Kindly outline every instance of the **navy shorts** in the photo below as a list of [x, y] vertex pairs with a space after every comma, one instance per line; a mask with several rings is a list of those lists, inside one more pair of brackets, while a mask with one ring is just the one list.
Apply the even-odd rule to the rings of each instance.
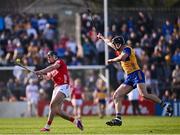
[[105, 105], [106, 104], [106, 100], [104, 99], [99, 99], [99, 104], [101, 104]]
[[124, 84], [132, 86], [134, 88], [136, 88], [138, 83], [145, 83], [145, 77], [144, 73], [140, 70], [136, 70], [138, 71], [135, 71], [127, 75], [127, 77], [124, 82]]

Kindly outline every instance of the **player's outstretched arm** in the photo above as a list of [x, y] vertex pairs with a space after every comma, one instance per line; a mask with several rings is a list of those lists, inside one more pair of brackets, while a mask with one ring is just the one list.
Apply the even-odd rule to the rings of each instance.
[[114, 46], [111, 41], [103, 36], [102, 35], [101, 33], [98, 33], [97, 38], [102, 39], [105, 43], [106, 44], [115, 50], [116, 50]]
[[129, 55], [125, 53], [122, 55], [120, 55], [112, 59], [110, 59], [106, 62], [110, 63], [108, 64], [116, 62], [125, 61], [128, 57]]
[[55, 64], [51, 65], [44, 69], [37, 71], [35, 71], [37, 75], [38, 74], [47, 74], [47, 73], [59, 68], [60, 66], [61, 65], [57, 63], [53, 63]]

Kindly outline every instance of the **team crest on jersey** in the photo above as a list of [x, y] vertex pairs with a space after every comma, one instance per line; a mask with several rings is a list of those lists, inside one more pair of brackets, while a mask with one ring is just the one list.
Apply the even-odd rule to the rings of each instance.
[[58, 73], [58, 71], [57, 70], [53, 70], [51, 73], [53, 77], [57, 75]]

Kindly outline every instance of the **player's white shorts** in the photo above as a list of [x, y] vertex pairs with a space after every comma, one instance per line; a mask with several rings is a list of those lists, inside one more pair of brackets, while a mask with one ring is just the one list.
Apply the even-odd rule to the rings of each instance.
[[56, 97], [54, 96], [56, 96], [58, 92], [64, 93], [67, 99], [70, 98], [70, 88], [68, 84], [63, 84], [65, 85], [59, 85], [54, 88], [52, 96], [52, 99]]
[[33, 104], [37, 105], [38, 103], [38, 98], [30, 98], [32, 99], [27, 99], [28, 104]]
[[73, 106], [81, 106], [83, 104], [83, 100], [81, 99], [72, 99], [72, 101], [71, 101]]

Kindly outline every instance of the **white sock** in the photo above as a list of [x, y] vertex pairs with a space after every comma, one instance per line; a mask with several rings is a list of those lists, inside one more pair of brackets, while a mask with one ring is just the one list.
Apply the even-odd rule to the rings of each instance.
[[45, 127], [46, 129], [50, 129], [50, 125], [46, 124]]
[[77, 123], [77, 119], [75, 118], [73, 122], [75, 125]]

